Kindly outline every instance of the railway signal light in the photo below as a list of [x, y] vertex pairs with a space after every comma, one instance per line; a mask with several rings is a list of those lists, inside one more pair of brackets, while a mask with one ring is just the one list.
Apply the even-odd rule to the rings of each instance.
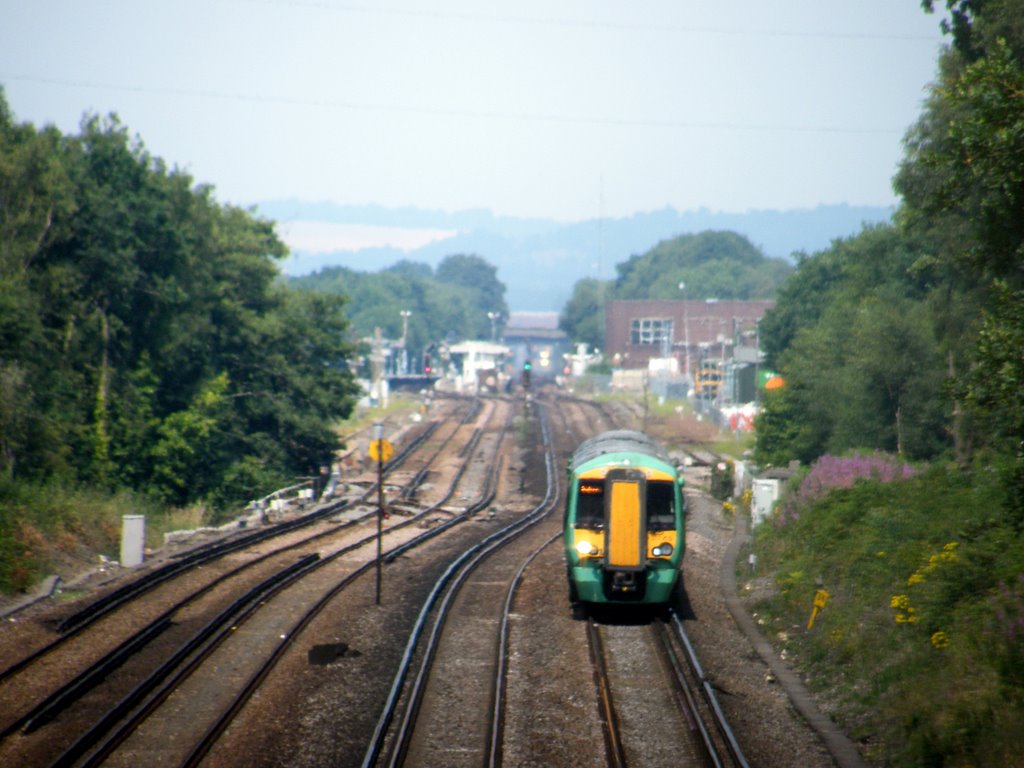
[[522, 383], [524, 388], [529, 388], [531, 380], [532, 362], [528, 360], [523, 363], [522, 379]]

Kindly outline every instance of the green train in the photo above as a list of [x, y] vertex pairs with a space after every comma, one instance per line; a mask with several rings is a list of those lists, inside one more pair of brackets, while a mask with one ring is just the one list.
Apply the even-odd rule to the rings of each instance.
[[564, 545], [568, 572], [569, 594], [575, 616], [585, 612], [588, 604], [665, 605], [673, 600], [680, 577], [680, 568], [685, 547], [685, 500], [682, 477], [663, 447], [641, 432], [623, 430], [606, 432], [581, 443], [571, 458], [568, 470], [569, 481], [564, 521]]

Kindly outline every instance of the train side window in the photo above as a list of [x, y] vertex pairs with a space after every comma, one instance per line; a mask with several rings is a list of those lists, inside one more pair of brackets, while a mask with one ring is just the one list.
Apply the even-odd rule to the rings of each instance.
[[658, 531], [675, 529], [674, 493], [676, 488], [672, 482], [660, 481], [648, 481], [647, 486], [646, 508], [647, 512], [647, 530], [652, 531]]
[[604, 480], [581, 480], [578, 487], [576, 515], [576, 527], [594, 530], [601, 530], [604, 525]]

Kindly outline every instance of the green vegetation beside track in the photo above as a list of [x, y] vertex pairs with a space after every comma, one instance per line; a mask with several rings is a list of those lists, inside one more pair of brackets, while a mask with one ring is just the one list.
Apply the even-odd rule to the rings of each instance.
[[[991, 466], [980, 465], [973, 473], [939, 465], [919, 472], [898, 472], [886, 483], [876, 469], [847, 487], [836, 486], [845, 464], [864, 463], [864, 457], [824, 458], [801, 480], [772, 518], [754, 530], [755, 571], [744, 557], [739, 567], [740, 584], [759, 596], [754, 606], [766, 635], [809, 678], [810, 687], [837, 705], [833, 716], [850, 736], [863, 742], [866, 756], [877, 764], [908, 766], [945, 765], [1000, 766], [1019, 765], [1024, 727], [1024, 543], [1015, 522], [1005, 514], [1005, 490]], [[810, 622], [816, 595], [826, 604]]]

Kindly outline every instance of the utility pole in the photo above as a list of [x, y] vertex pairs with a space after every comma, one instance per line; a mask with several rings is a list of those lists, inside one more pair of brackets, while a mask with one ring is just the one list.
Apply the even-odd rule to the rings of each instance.
[[400, 313], [403, 322], [401, 343], [402, 353], [402, 368], [401, 373], [404, 374], [408, 373], [407, 337], [408, 329], [408, 322], [412, 312], [408, 310], [402, 310]]
[[688, 311], [685, 291], [686, 285], [681, 281], [678, 285], [679, 290], [683, 293], [683, 309], [684, 331], [684, 343], [685, 347], [684, 354], [684, 377], [689, 387], [690, 382], [690, 360], [689, 356], [690, 348], [690, 342], [688, 320]]

